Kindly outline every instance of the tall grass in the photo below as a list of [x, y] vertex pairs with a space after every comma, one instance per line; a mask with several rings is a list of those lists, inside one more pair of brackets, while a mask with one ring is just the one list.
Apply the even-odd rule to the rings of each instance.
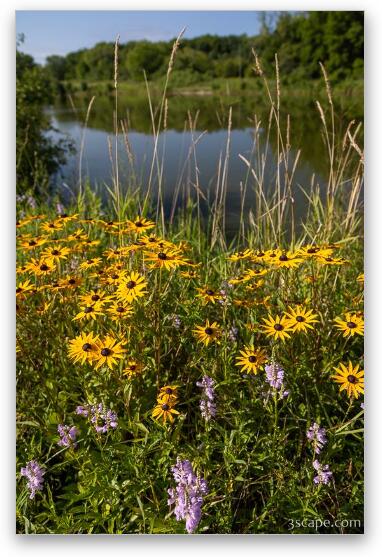
[[[264, 123], [257, 113], [253, 113], [253, 139], [249, 156], [239, 155], [247, 171], [244, 183], [239, 183], [237, 192], [240, 197], [240, 218], [235, 237], [235, 245], [247, 244], [257, 247], [263, 244], [294, 247], [305, 242], [332, 241], [339, 236], [353, 238], [362, 234], [362, 197], [364, 157], [358, 142], [362, 124], [350, 121], [343, 136], [339, 138], [336, 126], [335, 100], [332, 95], [329, 78], [322, 63], [323, 85], [326, 91], [327, 105], [315, 100], [320, 126], [317, 130], [325, 144], [327, 155], [327, 169], [324, 189], [312, 175], [310, 184], [299, 184], [296, 179], [296, 172], [301, 162], [301, 149], [293, 149], [293, 118], [283, 111], [283, 96], [277, 55], [275, 55], [275, 76], [266, 76], [259, 58], [253, 51], [254, 63], [253, 69], [262, 85], [269, 110], [267, 119]], [[129, 139], [128, 124], [118, 116], [118, 37], [115, 44], [114, 83], [115, 104], [114, 115], [114, 147], [109, 143], [110, 156], [112, 163], [112, 188], [108, 188], [118, 221], [125, 218], [131, 207], [130, 198], [137, 200], [142, 216], [150, 212], [156, 217], [159, 233], [166, 234], [164, 195], [166, 148], [164, 132], [167, 128], [168, 114], [171, 109], [168, 94], [172, 73], [184, 28], [174, 43], [158, 105], [150, 90], [150, 84], [144, 74], [148, 106], [150, 112], [153, 147], [147, 182], [140, 180], [135, 158]], [[227, 194], [229, 176], [232, 111], [232, 106], [225, 117], [227, 123], [227, 135], [225, 148], [216, 162], [216, 175], [214, 183], [203, 189], [203, 178], [198, 167], [198, 150], [203, 148], [203, 137], [209, 131], [196, 132], [198, 114], [188, 113], [184, 128], [190, 132], [191, 142], [187, 155], [179, 164], [180, 172], [172, 197], [169, 224], [179, 218], [196, 226], [199, 239], [201, 231], [207, 233], [210, 247], [218, 245], [225, 250], [227, 246], [226, 234]], [[129, 167], [129, 183], [121, 185], [119, 175], [118, 146], [121, 129]], [[306, 200], [306, 214], [303, 220], [296, 220], [296, 196], [302, 192]], [[82, 191], [82, 157], [86, 127], [94, 97], [89, 104], [81, 141], [80, 162], [80, 196]], [[254, 207], [247, 207], [246, 199], [251, 188], [255, 194]], [[276, 149], [270, 149], [271, 138], [276, 138]], [[201, 217], [207, 212], [206, 218]]]

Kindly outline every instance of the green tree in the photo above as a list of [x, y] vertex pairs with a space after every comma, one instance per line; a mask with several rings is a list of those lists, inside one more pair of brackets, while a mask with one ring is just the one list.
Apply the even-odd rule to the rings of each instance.
[[32, 57], [21, 52], [17, 48], [16, 53], [16, 185], [18, 193], [30, 192], [41, 195], [48, 190], [50, 176], [56, 172], [65, 161], [65, 154], [70, 145], [66, 140], [62, 139], [55, 141], [47, 135], [52, 129], [49, 118], [44, 110], [45, 106], [52, 101], [52, 84], [48, 73], [40, 66], [35, 63]]

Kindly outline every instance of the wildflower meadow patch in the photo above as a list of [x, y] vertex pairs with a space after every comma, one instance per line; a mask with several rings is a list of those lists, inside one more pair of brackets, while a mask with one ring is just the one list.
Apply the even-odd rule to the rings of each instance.
[[[228, 235], [226, 225], [232, 106], [227, 115], [227, 144], [218, 162], [216, 194], [204, 199], [198, 172], [196, 138], [183, 168], [193, 160], [193, 178], [175, 193], [170, 211], [165, 204], [162, 161], [166, 152], [158, 137], [167, 124], [170, 76], [181, 40], [181, 32], [171, 52], [162, 95], [157, 104], [148, 96], [155, 140], [149, 184], [134, 183], [123, 189], [118, 171], [118, 155], [109, 144], [113, 170], [112, 185], [99, 195], [80, 179], [77, 193], [65, 202], [57, 194], [35, 197], [28, 193], [18, 196], [16, 231], [17, 253], [16, 284], [17, 493], [16, 512], [17, 533], [31, 534], [345, 534], [363, 533], [364, 320], [363, 307], [363, 156], [358, 135], [360, 127], [352, 120], [339, 135], [329, 77], [321, 64], [327, 103], [316, 102], [327, 153], [327, 173], [324, 185], [315, 177], [303, 187], [294, 180], [300, 150], [291, 150], [291, 118], [281, 109], [282, 89], [277, 55], [275, 59], [275, 81], [269, 80], [255, 51], [253, 57], [256, 83], [269, 101], [269, 118], [263, 123], [254, 115], [252, 152], [239, 157], [248, 172], [246, 183], [236, 184], [240, 218], [235, 234]], [[114, 58], [115, 136], [118, 140], [118, 38]], [[297, 215], [295, 201], [300, 194], [307, 198], [307, 212]], [[253, 206], [244, 216], [244, 201], [247, 190], [252, 190]], [[272, 171], [268, 172], [270, 141], [275, 136], [275, 144]], [[125, 146], [129, 147], [127, 127], [122, 121]], [[189, 113], [190, 130], [195, 133], [194, 121]]]

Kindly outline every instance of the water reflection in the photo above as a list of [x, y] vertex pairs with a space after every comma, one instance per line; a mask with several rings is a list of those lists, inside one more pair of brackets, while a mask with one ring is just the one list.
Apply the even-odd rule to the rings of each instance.
[[[167, 130], [160, 134], [158, 152], [163, 163], [163, 174], [162, 187], [166, 216], [170, 215], [174, 205], [174, 192], [180, 191], [175, 203], [183, 204], [187, 195], [196, 196], [195, 184], [199, 183], [200, 189], [205, 200], [202, 205], [205, 213], [214, 197], [219, 175], [219, 163], [224, 157], [227, 139], [227, 120], [230, 106], [232, 106], [232, 127], [229, 164], [227, 179], [226, 215], [228, 232], [236, 229], [240, 214], [240, 191], [248, 180], [248, 186], [245, 201], [245, 212], [254, 207], [255, 197], [252, 178], [248, 178], [248, 169], [240, 158], [239, 153], [249, 160], [254, 156], [253, 124], [255, 111], [265, 129], [268, 123], [269, 109], [254, 102], [247, 97], [218, 101], [212, 97], [173, 97], [169, 99]], [[282, 125], [286, 127], [287, 114], [290, 114], [292, 151], [290, 156], [293, 161], [297, 149], [301, 149], [302, 153], [294, 181], [306, 190], [310, 188], [312, 173], [318, 183], [325, 187], [328, 164], [326, 151], [320, 131], [321, 125], [318, 113], [312, 102], [302, 106], [295, 103], [285, 107], [281, 115]], [[134, 167], [130, 165], [123, 134], [118, 136], [119, 179], [123, 187], [148, 184], [154, 143], [148, 106], [145, 98], [124, 98], [119, 103], [119, 117], [125, 119], [128, 129], [128, 139], [134, 158]], [[110, 96], [97, 97], [91, 111], [86, 132], [82, 168], [82, 173], [106, 198], [107, 191], [103, 184], [110, 184], [113, 170], [110, 158], [110, 138], [114, 149], [113, 124], [114, 101]], [[50, 109], [54, 127], [72, 137], [79, 152], [82, 135], [82, 123], [85, 119], [87, 102], [84, 98], [82, 104], [77, 102], [76, 111], [62, 104]], [[73, 190], [79, 182], [78, 154], [69, 159], [68, 163], [62, 170], [62, 178]], [[264, 182], [270, 187], [274, 184], [277, 166], [274, 155], [277, 138], [272, 133]], [[194, 139], [204, 132], [195, 149], [198, 171], [196, 175], [191, 133], [187, 124], [189, 114], [196, 122], [196, 129], [193, 133]], [[295, 204], [297, 217], [303, 218], [306, 202], [304, 195], [298, 187], [295, 192]], [[336, 120], [339, 133], [344, 130], [348, 120], [345, 115]], [[157, 180], [153, 179], [154, 193], [157, 186]]]

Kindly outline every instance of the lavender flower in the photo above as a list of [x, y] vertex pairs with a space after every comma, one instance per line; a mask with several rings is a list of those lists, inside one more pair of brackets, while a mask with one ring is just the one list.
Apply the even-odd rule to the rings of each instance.
[[22, 476], [25, 476], [28, 480], [27, 486], [30, 491], [30, 499], [34, 498], [37, 491], [42, 491], [44, 479], [43, 478], [45, 471], [35, 460], [32, 460], [27, 463], [26, 467], [22, 467], [20, 472]]
[[196, 529], [201, 519], [201, 507], [203, 503], [203, 495], [208, 494], [208, 489], [206, 481], [199, 476], [195, 475], [191, 463], [187, 460], [181, 461], [178, 456], [176, 465], [171, 468], [177, 487], [168, 489], [169, 496], [168, 505], [170, 506], [175, 503], [175, 508], [174, 510], [177, 521], [185, 520], [187, 533], [193, 533]]
[[322, 465], [318, 460], [314, 460], [313, 462], [313, 466], [314, 468], [317, 472], [317, 476], [315, 476], [313, 481], [316, 485], [319, 484], [325, 484], [325, 485], [329, 484], [332, 478], [332, 473], [329, 469], [329, 465]]
[[232, 342], [236, 342], [236, 341], [238, 337], [238, 328], [234, 326], [233, 326], [229, 329], [228, 334], [228, 339]]
[[76, 438], [78, 434], [78, 429], [74, 426], [71, 427], [67, 425], [59, 424], [58, 427], [58, 432], [60, 436], [60, 440], [58, 441], [58, 445], [64, 447], [77, 447]]
[[276, 390], [280, 390], [283, 384], [284, 376], [284, 371], [280, 365], [276, 363], [272, 363], [265, 366], [266, 377], [266, 381]]
[[213, 379], [206, 375], [204, 375], [201, 382], [196, 382], [196, 386], [203, 388], [202, 397], [200, 404], [200, 408], [202, 416], [207, 422], [216, 415], [215, 393], [214, 388], [215, 383]]
[[118, 424], [118, 419], [117, 414], [110, 409], [104, 409], [103, 404], [99, 403], [91, 406], [90, 405], [80, 406], [77, 407], [76, 412], [79, 415], [90, 418], [90, 422], [94, 427], [97, 433], [107, 433], [111, 429], [115, 429]]
[[308, 439], [313, 442], [314, 452], [319, 455], [322, 449], [327, 442], [326, 434], [326, 430], [320, 427], [317, 423], [313, 423], [306, 433]]
[[177, 329], [180, 329], [182, 322], [179, 316], [175, 314], [173, 314], [170, 316], [174, 327]]

